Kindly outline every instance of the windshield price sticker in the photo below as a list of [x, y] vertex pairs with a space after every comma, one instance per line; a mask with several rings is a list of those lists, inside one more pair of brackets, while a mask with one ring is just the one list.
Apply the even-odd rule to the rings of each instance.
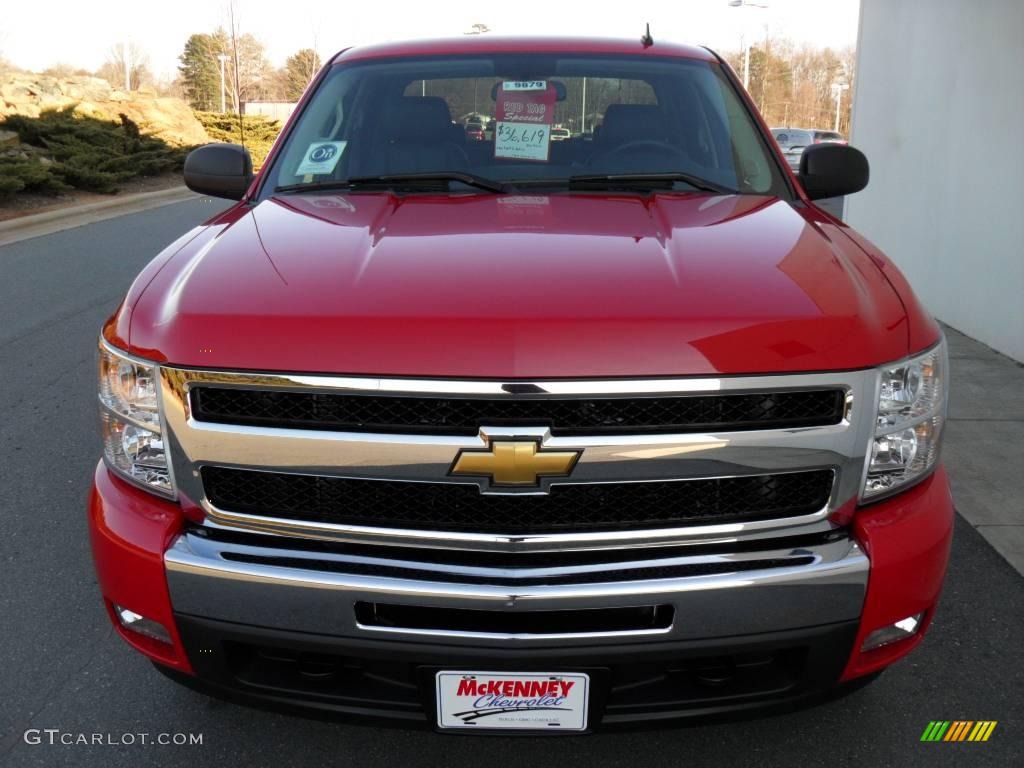
[[550, 136], [547, 126], [498, 122], [497, 128], [495, 156], [519, 159], [541, 161], [548, 161]]
[[547, 89], [547, 85], [546, 81], [540, 80], [532, 81], [507, 81], [502, 84], [505, 91], [543, 91]]
[[546, 81], [505, 81], [497, 92], [496, 104], [495, 157], [543, 162], [548, 162], [550, 145], [550, 128], [553, 121], [556, 92]]
[[304, 153], [303, 158], [295, 172], [295, 176], [310, 175], [320, 175], [332, 173], [344, 152], [347, 142], [343, 141], [319, 141], [311, 144]]

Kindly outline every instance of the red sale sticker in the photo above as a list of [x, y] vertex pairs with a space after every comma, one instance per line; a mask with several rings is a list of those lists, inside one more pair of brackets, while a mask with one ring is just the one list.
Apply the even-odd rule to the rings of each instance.
[[550, 128], [553, 121], [557, 90], [546, 81], [504, 81], [496, 94], [495, 157], [545, 162], [549, 159], [550, 137]]

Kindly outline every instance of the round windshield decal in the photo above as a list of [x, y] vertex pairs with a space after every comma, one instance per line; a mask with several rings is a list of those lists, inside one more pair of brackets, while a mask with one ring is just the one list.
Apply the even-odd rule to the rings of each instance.
[[325, 162], [333, 158], [337, 150], [332, 144], [323, 144], [311, 150], [310, 159], [314, 162]]

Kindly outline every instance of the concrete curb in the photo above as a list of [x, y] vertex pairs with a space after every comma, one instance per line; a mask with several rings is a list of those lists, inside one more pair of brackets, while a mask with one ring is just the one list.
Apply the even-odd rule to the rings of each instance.
[[131, 213], [139, 212], [160, 206], [192, 199], [198, 199], [198, 195], [182, 185], [174, 188], [125, 196], [110, 200], [74, 206], [0, 222], [0, 246], [73, 228]]
[[960, 332], [945, 325], [945, 333], [949, 347], [951, 375], [949, 415], [944, 430], [943, 459], [948, 470], [957, 512], [998, 552], [1020, 573], [1024, 576], [1024, 516], [1021, 512], [1020, 493], [1022, 487], [1019, 468], [1024, 466], [1024, 443], [1018, 438], [1024, 419], [1024, 366]]

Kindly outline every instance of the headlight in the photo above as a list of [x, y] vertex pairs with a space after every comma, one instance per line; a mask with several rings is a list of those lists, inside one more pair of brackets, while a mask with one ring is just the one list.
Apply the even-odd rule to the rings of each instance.
[[123, 477], [151, 491], [170, 497], [174, 496], [175, 492], [167, 447], [164, 442], [158, 403], [158, 367], [142, 361], [126, 357], [101, 340], [99, 351], [99, 387], [100, 417], [105, 459], [108, 466]]
[[867, 501], [902, 490], [926, 476], [937, 464], [948, 393], [948, 361], [945, 339], [924, 354], [898, 364], [881, 369], [874, 435], [869, 450], [867, 471], [861, 499]]

